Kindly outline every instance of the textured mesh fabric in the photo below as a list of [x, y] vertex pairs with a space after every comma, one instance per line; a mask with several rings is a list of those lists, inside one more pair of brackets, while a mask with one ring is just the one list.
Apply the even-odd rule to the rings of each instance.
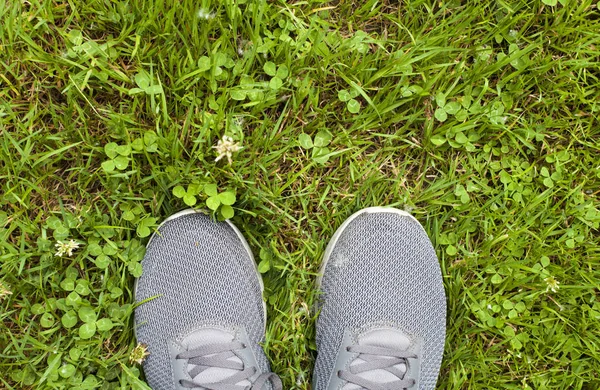
[[326, 390], [328, 381], [335, 367], [337, 353], [342, 342], [344, 330], [363, 331], [373, 324], [393, 327], [411, 335], [423, 337], [421, 360], [420, 390], [431, 390], [435, 388], [443, 353], [445, 333], [446, 303], [440, 268], [434, 249], [427, 235], [418, 222], [409, 217], [387, 212], [361, 214], [352, 220], [340, 236], [332, 251], [322, 279], [321, 313], [318, 320], [316, 338], [318, 353], [316, 361], [313, 382], [315, 390]]
[[153, 237], [149, 244], [142, 264], [143, 274], [138, 281], [136, 295], [137, 302], [156, 296], [160, 296], [140, 305], [135, 311], [136, 335], [139, 342], [147, 344], [150, 353], [143, 366], [148, 384], [155, 390], [174, 390], [175, 386], [167, 343], [202, 326], [243, 327], [247, 334], [258, 365], [257, 369], [262, 372], [269, 371], [267, 359], [258, 343], [262, 341], [265, 322], [261, 288], [255, 267], [243, 244], [233, 229], [225, 223], [215, 223], [207, 216], [200, 214], [187, 214], [166, 222]]
[[[388, 348], [398, 351], [406, 351], [410, 344], [410, 340], [401, 332], [395, 330], [385, 329], [375, 329], [369, 330], [357, 336], [356, 345], [362, 346]], [[356, 374], [360, 377], [375, 383], [386, 384], [398, 380], [398, 376], [382, 368], [363, 372]], [[395, 372], [404, 375], [406, 372], [406, 366], [403, 361], [393, 366], [396, 370]], [[356, 367], [366, 362], [360, 354], [358, 357], [351, 362], [348, 368]], [[346, 383], [341, 390], [357, 390], [361, 387], [352, 383]], [[387, 356], [376, 356], [384, 361], [395, 360], [394, 358]]]

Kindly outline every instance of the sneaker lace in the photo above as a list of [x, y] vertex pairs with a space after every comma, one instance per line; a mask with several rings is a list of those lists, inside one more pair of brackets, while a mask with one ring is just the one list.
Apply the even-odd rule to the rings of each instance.
[[249, 379], [258, 372], [256, 367], [245, 367], [243, 363], [229, 359], [236, 356], [235, 350], [241, 350], [247, 348], [242, 342], [229, 342], [231, 343], [214, 344], [201, 346], [185, 352], [183, 352], [176, 356], [177, 359], [187, 359], [189, 364], [195, 366], [189, 370], [190, 377], [194, 378], [205, 370], [213, 367], [237, 370], [240, 371], [217, 383], [199, 383], [187, 380], [181, 380], [180, 383], [184, 388], [193, 388], [209, 390], [261, 390], [270, 381], [272, 385], [272, 390], [282, 390], [282, 383], [279, 377], [273, 373], [264, 373], [259, 376], [251, 386], [243, 386], [236, 384]]
[[[394, 366], [401, 364], [408, 365], [408, 359], [416, 359], [418, 355], [408, 352], [392, 348], [388, 348], [366, 345], [354, 345], [347, 348], [348, 352], [359, 353], [358, 358], [365, 362], [349, 366], [349, 370], [342, 370], [338, 371], [338, 376], [345, 381], [359, 386], [368, 390], [393, 390], [411, 388], [416, 384], [415, 380], [410, 378], [405, 378], [407, 371], [404, 372]], [[398, 380], [383, 383], [370, 381], [358, 375], [359, 374], [374, 370], [381, 370], [385, 370], [398, 378]]]

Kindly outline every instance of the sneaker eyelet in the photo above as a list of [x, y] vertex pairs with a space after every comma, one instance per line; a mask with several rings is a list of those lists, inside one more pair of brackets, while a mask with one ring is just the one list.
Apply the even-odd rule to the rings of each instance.
[[339, 370], [338, 369], [337, 374], [338, 378], [341, 378], [341, 372], [343, 371]]

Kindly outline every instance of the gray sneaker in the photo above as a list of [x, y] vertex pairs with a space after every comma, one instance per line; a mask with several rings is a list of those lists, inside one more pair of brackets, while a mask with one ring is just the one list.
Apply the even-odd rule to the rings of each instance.
[[266, 315], [262, 294], [263, 286], [248, 244], [234, 225], [228, 222], [215, 223], [207, 216], [189, 209], [170, 217], [160, 226], [149, 242], [143, 262], [143, 274], [136, 283], [135, 292], [136, 301], [141, 304], [135, 309], [136, 336], [138, 341], [147, 345], [149, 354], [143, 366], [148, 384], [155, 390], [179, 390], [192, 388], [210, 390], [281, 389], [281, 380], [270, 371], [267, 359], [260, 345], [264, 335]]
[[326, 250], [323, 260], [322, 277], [319, 281], [322, 291], [316, 339], [318, 352], [313, 381], [313, 390], [398, 389], [430, 390], [435, 388], [443, 353], [445, 336], [446, 302], [440, 267], [433, 247], [425, 231], [416, 219], [406, 212], [397, 209], [377, 207], [365, 209], [351, 216], [336, 232]]

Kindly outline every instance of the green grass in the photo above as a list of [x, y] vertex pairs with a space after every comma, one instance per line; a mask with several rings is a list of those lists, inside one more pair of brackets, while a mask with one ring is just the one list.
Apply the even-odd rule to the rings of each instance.
[[[136, 344], [132, 329], [132, 287], [149, 233], [164, 217], [187, 206], [216, 208], [215, 216], [229, 215], [228, 205], [234, 193], [233, 219], [249, 240], [265, 277], [269, 321], [265, 349], [285, 388], [309, 389], [315, 353], [315, 282], [324, 248], [336, 228], [352, 213], [366, 206], [389, 205], [409, 210], [423, 223], [434, 243], [442, 266], [448, 300], [448, 328], [445, 355], [438, 389], [600, 389], [600, 121], [600, 19], [597, 1], [564, 0], [551, 7], [552, 1], [393, 1], [389, 0], [341, 1], [102, 1], [0, 0], [0, 279], [5, 291], [0, 302], [0, 389], [81, 388], [124, 389], [145, 387], [140, 367], [128, 360]], [[217, 163], [214, 147], [225, 134], [244, 148]], [[81, 242], [73, 257], [55, 257], [57, 239]], [[547, 288], [552, 277], [561, 284], [555, 293]], [[205, 19], [197, 16], [201, 8], [211, 14]]]

